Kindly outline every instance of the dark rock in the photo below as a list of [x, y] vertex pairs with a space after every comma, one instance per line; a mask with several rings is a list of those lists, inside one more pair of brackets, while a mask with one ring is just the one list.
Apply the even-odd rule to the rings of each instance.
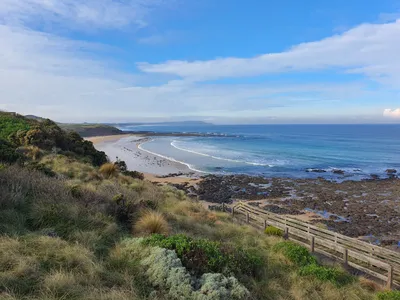
[[278, 214], [297, 215], [301, 214], [301, 212], [295, 209], [288, 207], [283, 207], [275, 205], [267, 205], [263, 207], [262, 208], [262, 209], [270, 212]]
[[379, 180], [380, 178], [380, 176], [376, 174], [371, 174], [370, 176], [372, 180]]
[[345, 171], [338, 169], [336, 169], [331, 172], [335, 174], [344, 175], [345, 173]]
[[313, 173], [325, 173], [328, 171], [321, 169], [307, 169], [306, 172]]
[[388, 175], [392, 175], [397, 174], [397, 170], [395, 169], [388, 169], [385, 171]]

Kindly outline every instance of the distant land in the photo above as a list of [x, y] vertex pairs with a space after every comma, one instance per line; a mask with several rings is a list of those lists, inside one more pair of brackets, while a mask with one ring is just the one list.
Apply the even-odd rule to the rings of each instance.
[[141, 122], [121, 123], [104, 123], [104, 124], [117, 127], [138, 126], [195, 126], [208, 125], [212, 125], [212, 123], [208, 123], [203, 121], [173, 121], [171, 122]]
[[[194, 126], [211, 125], [211, 123], [200, 121], [181, 121], [179, 122], [151, 122], [147, 123], [143, 122], [110, 123], [61, 123], [57, 122], [58, 125], [63, 129], [67, 131], [74, 131], [78, 133], [83, 137], [103, 136], [125, 134], [133, 133], [137, 133], [149, 135], [174, 135], [177, 133], [155, 133], [151, 131], [141, 130], [129, 131], [118, 129], [120, 128], [134, 126]], [[45, 118], [33, 115], [25, 115], [25, 118], [41, 122], [47, 119]], [[185, 135], [192, 135], [190, 134], [182, 134]]]

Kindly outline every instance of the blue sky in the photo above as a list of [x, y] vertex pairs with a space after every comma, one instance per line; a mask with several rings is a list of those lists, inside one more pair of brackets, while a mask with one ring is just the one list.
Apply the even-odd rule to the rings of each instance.
[[0, 5], [0, 92], [0, 109], [44, 116], [60, 121], [88, 122], [191, 120], [203, 120], [220, 123], [400, 123], [400, 3], [393, 0], [281, 1], [174, 0], [1, 0]]

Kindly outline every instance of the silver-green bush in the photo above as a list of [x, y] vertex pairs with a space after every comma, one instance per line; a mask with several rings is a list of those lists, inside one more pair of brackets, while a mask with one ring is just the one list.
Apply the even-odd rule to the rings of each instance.
[[130, 239], [124, 241], [119, 249], [119, 254], [124, 256], [128, 260], [130, 256], [134, 259], [140, 259], [142, 265], [146, 270], [146, 276], [154, 287], [160, 289], [164, 289], [169, 299], [186, 300], [186, 299], [199, 300], [228, 300], [233, 299], [237, 300], [248, 299], [250, 295], [249, 291], [242, 285], [238, 281], [234, 276], [228, 278], [221, 274], [217, 273], [213, 273], [203, 274], [200, 279], [191, 277], [174, 251], [158, 247], [146, 247], [141, 243], [143, 239]]

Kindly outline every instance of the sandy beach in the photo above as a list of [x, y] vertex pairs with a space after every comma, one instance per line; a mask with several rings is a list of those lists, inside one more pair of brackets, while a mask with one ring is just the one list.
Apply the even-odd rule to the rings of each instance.
[[[183, 164], [166, 159], [143, 150], [139, 148], [140, 145], [150, 140], [150, 138], [139, 135], [123, 134], [124, 135], [101, 136], [86, 138], [93, 143], [97, 150], [104, 151], [111, 161], [116, 161], [117, 158], [126, 162], [128, 169], [144, 173], [146, 179], [156, 183], [168, 183], [179, 184], [189, 182], [193, 184], [198, 182], [199, 174], [194, 173], [189, 167]], [[184, 175], [178, 176], [164, 177], [170, 174], [177, 174], [182, 172]]]

